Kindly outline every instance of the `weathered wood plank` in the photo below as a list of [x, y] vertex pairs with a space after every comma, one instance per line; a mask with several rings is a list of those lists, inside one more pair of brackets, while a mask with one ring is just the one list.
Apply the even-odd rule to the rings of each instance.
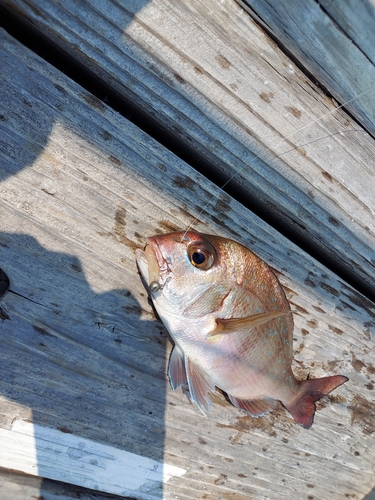
[[[373, 488], [375, 463], [374, 390], [375, 383], [373, 358], [375, 306], [243, 207], [133, 125], [1, 31], [1, 110], [0, 133], [2, 177], [0, 185], [0, 264], [10, 279], [10, 289], [1, 300], [1, 307], [11, 319], [0, 322], [0, 427], [10, 430], [16, 420], [32, 420], [35, 425], [50, 428], [187, 470], [186, 474], [155, 486], [155, 496], [166, 498], [292, 499], [362, 497]], [[320, 404], [311, 432], [297, 426], [281, 407], [265, 418], [253, 419], [233, 408], [218, 392], [209, 418], [204, 419], [179, 391], [171, 392], [165, 375], [169, 348], [163, 326], [155, 319], [134, 265], [134, 248], [143, 245], [145, 236], [187, 226], [214, 194], [214, 199], [199, 217], [198, 230], [234, 237], [250, 247], [277, 270], [295, 313], [295, 373], [302, 377], [343, 373], [351, 380]], [[135, 497], [145, 498], [141, 490]], [[36, 439], [35, 452], [41, 447]]]
[[41, 500], [70, 500], [79, 498], [81, 500], [117, 500], [125, 498], [106, 493], [102, 493], [75, 486], [68, 485], [65, 483], [48, 480], [12, 471], [5, 470], [0, 468], [0, 491], [2, 498], [14, 500], [36, 499]]
[[[82, 2], [67, 1], [60, 5], [46, 0], [35, 2], [1, 0], [1, 4], [23, 19], [28, 19], [41, 34], [54, 42], [110, 87], [115, 93], [134, 105], [159, 127], [191, 152], [191, 157], [198, 158], [207, 174], [216, 176], [222, 184], [236, 172], [240, 173], [229, 183], [236, 197], [310, 248], [370, 295], [375, 297], [374, 198], [375, 181], [371, 165], [374, 153], [374, 140], [347, 114], [313, 84], [235, 2], [228, 0], [222, 2], [193, 0], [188, 2], [163, 0], [158, 2], [134, 1], [125, 3], [96, 1]], [[374, 110], [373, 65], [368, 62], [364, 68], [353, 44], [351, 55], [359, 62], [356, 66], [344, 64], [352, 76], [347, 80], [342, 72], [339, 79], [348, 90], [350, 100], [365, 91], [369, 91], [359, 102], [364, 103], [367, 127]], [[347, 53], [348, 43], [343, 34], [336, 50]], [[298, 2], [292, 12], [299, 16], [303, 6]]]
[[10, 430], [0, 428], [0, 440], [2, 444], [2, 449], [0, 457], [0, 467], [12, 465], [15, 470], [30, 474], [85, 487], [91, 489], [119, 495], [123, 497], [133, 495], [149, 500], [160, 497], [160, 483], [165, 483], [173, 476], [178, 477], [183, 475], [186, 470], [165, 464], [122, 450], [87, 439], [73, 435], [69, 432], [40, 426], [32, 423], [16, 419]]
[[[246, 10], [255, 15], [257, 20], [278, 39], [317, 80], [325, 86], [340, 103], [348, 103], [344, 106], [375, 136], [374, 107], [375, 54], [373, 49], [375, 42], [374, 24], [375, 20], [375, 8], [371, 0], [356, 2], [350, 0], [340, 1], [324, 0], [320, 1], [312, 0], [295, 1], [283, 0], [274, 3], [266, 0], [237, 0], [243, 7], [250, 6], [252, 10]], [[363, 94], [359, 99], [355, 98]]]

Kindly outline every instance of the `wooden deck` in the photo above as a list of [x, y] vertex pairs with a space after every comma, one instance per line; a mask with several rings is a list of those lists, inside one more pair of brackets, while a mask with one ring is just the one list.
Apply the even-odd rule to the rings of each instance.
[[[205, 0], [104, 2], [0, 1], [0, 65], [0, 267], [10, 279], [10, 288], [0, 299], [0, 497], [9, 500], [90, 498], [181, 499], [370, 499], [375, 485], [375, 233], [374, 118], [375, 114], [373, 4], [364, 0], [352, 15], [350, 2], [277, 2], [277, 11], [264, 1]], [[264, 418], [252, 419], [228, 404], [218, 391], [209, 417], [205, 419], [180, 391], [171, 391], [166, 374], [170, 345], [164, 326], [155, 318], [135, 266], [134, 251], [149, 235], [188, 227], [196, 217], [197, 230], [232, 237], [250, 247], [276, 270], [295, 314], [294, 372], [302, 378], [338, 374], [349, 376], [349, 382], [321, 401], [311, 431], [298, 427], [281, 406]], [[238, 171], [224, 191], [219, 188]]]

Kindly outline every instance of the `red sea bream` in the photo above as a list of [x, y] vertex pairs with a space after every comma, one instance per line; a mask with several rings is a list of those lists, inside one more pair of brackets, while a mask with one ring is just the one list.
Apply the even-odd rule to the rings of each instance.
[[217, 387], [224, 391], [233, 404], [255, 417], [263, 415], [274, 409], [278, 399], [299, 424], [309, 429], [313, 422], [316, 401], [349, 379], [340, 375], [302, 381], [297, 381], [292, 372], [292, 345], [293, 319], [289, 304], [278, 280], [267, 264], [244, 246], [229, 239], [187, 231], [154, 236], [148, 239], [145, 250], [136, 250], [137, 264], [159, 315], [175, 343], [169, 362], [169, 377], [173, 390], [187, 383], [191, 399], [204, 414], [208, 411], [211, 403], [210, 395]]

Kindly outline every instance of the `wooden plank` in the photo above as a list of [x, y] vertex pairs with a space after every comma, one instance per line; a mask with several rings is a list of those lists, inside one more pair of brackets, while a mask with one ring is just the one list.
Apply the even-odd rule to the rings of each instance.
[[73, 435], [68, 432], [40, 426], [32, 423], [17, 419], [9, 430], [0, 428], [0, 438], [2, 445], [0, 460], [0, 466], [4, 468], [13, 468], [24, 473], [73, 484], [108, 493], [125, 496], [134, 496], [148, 500], [160, 497], [160, 484], [166, 483], [171, 477], [181, 477], [186, 470], [166, 464], [87, 439]]
[[79, 498], [81, 500], [117, 500], [125, 498], [106, 493], [104, 494], [98, 492], [75, 486], [68, 485], [64, 483], [43, 479], [17, 472], [6, 470], [0, 468], [0, 492], [4, 499], [21, 500], [28, 498], [42, 500], [70, 500]]
[[[331, 94], [341, 103], [346, 103], [345, 107], [361, 122], [374, 137], [375, 133], [374, 111], [374, 101], [375, 57], [373, 49], [375, 42], [374, 26], [375, 16], [374, 3], [370, 0], [362, 0], [361, 2], [324, 0], [320, 1], [313, 0], [268, 2], [267, 0], [237, 0], [240, 4], [260, 22], [276, 39], [280, 41], [315, 78], [328, 89]], [[245, 8], [250, 5], [251, 10]], [[355, 98], [363, 94], [359, 99]]]
[[[126, 6], [114, 1], [64, 2], [64, 6], [46, 0], [35, 2], [1, 0], [2, 5], [19, 17], [30, 22], [34, 28], [69, 54], [125, 101], [130, 103], [190, 154], [189, 159], [197, 162], [208, 176], [213, 176], [220, 185], [238, 172], [228, 186], [236, 197], [322, 259], [371, 297], [375, 297], [374, 198], [375, 181], [371, 165], [375, 149], [373, 138], [303, 73], [235, 2], [207, 0], [143, 2], [127, 2]], [[353, 44], [351, 55], [360, 66], [347, 65], [340, 57], [335, 64], [347, 67], [352, 76], [348, 81], [341, 72], [339, 78], [349, 89], [344, 98], [351, 99], [367, 93], [355, 102], [363, 102], [367, 123], [373, 115], [375, 94], [372, 90], [373, 68], [369, 62], [365, 67]], [[346, 53], [349, 41], [342, 34], [336, 50]], [[292, 11], [298, 16], [304, 4], [298, 3]]]
[[[1, 298], [1, 308], [10, 318], [0, 323], [0, 425], [5, 431], [25, 421], [117, 449], [186, 470], [185, 474], [155, 487], [155, 495], [165, 499], [186, 498], [257, 499], [361, 498], [374, 487], [375, 446], [373, 345], [375, 336], [375, 306], [307, 255], [140, 130], [1, 31], [0, 60], [2, 65], [0, 126], [2, 178], [0, 185], [0, 263], [10, 280], [10, 290]], [[262, 419], [252, 419], [228, 404], [220, 393], [216, 394], [209, 418], [203, 418], [180, 391], [171, 392], [165, 372], [170, 348], [163, 326], [155, 319], [136, 270], [133, 248], [142, 247], [148, 235], [188, 226], [198, 215], [197, 229], [235, 238], [248, 246], [274, 267], [285, 287], [294, 313], [296, 326], [294, 336], [295, 374], [302, 378], [340, 373], [347, 375], [351, 381], [320, 403], [312, 431], [300, 429], [281, 407]], [[37, 438], [35, 445], [36, 457], [43, 446]], [[206, 212], [199, 213], [209, 200]]]
[[375, 10], [374, 3], [368, 0], [364, 0], [359, 4], [351, 0], [339, 3], [326, 0], [321, 0], [321, 6], [340, 29], [345, 32], [347, 36], [352, 42], [362, 52], [373, 65], [375, 64], [375, 55], [373, 49], [375, 42], [375, 34], [373, 29], [373, 25], [375, 17]]

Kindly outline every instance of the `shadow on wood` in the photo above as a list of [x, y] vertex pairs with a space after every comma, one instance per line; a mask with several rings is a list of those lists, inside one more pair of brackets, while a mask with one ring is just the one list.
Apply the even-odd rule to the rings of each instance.
[[[29, 22], [41, 37], [67, 55], [89, 75], [89, 79], [108, 89], [108, 96], [100, 90], [101, 99], [106, 102], [122, 103], [122, 111], [136, 110], [151, 134], [220, 187], [231, 177], [226, 187], [228, 193], [370, 298], [375, 298], [373, 255], [374, 222], [372, 192], [375, 186], [370, 166], [374, 149], [373, 138], [303, 73], [248, 16], [234, 1], [195, 1], [173, 3], [168, 0], [146, 4], [141, 0], [126, 3], [94, 1], [82, 4], [69, 0], [62, 6], [49, 1], [8, 1], [2, 2], [10, 12], [23, 22]], [[365, 102], [361, 109], [369, 119], [374, 107], [372, 86], [374, 67], [358, 48], [326, 14], [318, 2], [311, 0], [291, 7], [289, 2], [280, 7], [283, 16], [295, 23], [301, 37], [319, 63], [326, 45], [334, 49], [329, 70], [333, 76], [339, 74], [343, 78], [331, 78], [338, 96], [345, 90], [341, 103], [348, 99], [353, 106]], [[367, 19], [366, 1], [355, 6], [358, 19]], [[371, 39], [371, 34], [365, 31], [363, 37]], [[69, 75], [74, 80], [77, 76], [74, 70]], [[318, 31], [322, 38], [316, 47]], [[353, 63], [347, 66], [347, 53]]]
[[[96, 293], [87, 281], [79, 260], [71, 254], [50, 251], [40, 245], [35, 238], [20, 234], [0, 233], [0, 261], [6, 270], [10, 280], [10, 288], [3, 298], [9, 318], [0, 324], [2, 359], [1, 367], [2, 397], [23, 407], [26, 419], [33, 421], [38, 475], [64, 480], [63, 474], [74, 483], [74, 467], [82, 468], [82, 463], [89, 459], [98, 484], [104, 458], [92, 450], [86, 452], [84, 439], [80, 440], [81, 451], [68, 444], [68, 461], [65, 465], [65, 472], [60, 472], [63, 440], [55, 436], [55, 443], [50, 440], [54, 453], [46, 455], [46, 443], [38, 444], [38, 439], [44, 440], [44, 427], [54, 428], [65, 434], [96, 442], [96, 451], [101, 443], [128, 451], [140, 458], [147, 457], [158, 462], [163, 462], [164, 437], [165, 385], [165, 335], [155, 322], [141, 321], [142, 309], [130, 291], [126, 289], [111, 290], [105, 293]], [[13, 427], [12, 405], [2, 399], [1, 414], [9, 419], [8, 426]], [[157, 484], [147, 486], [161, 489], [163, 472], [161, 467]], [[126, 475], [126, 464], [122, 463], [122, 474]], [[130, 483], [131, 474], [124, 482]], [[94, 487], [87, 482], [86, 487]]]
[[[164, 498], [267, 498], [339, 498], [367, 493], [373, 486], [374, 445], [373, 392], [374, 383], [373, 352], [375, 311], [372, 304], [254, 215], [136, 127], [2, 32], [4, 73], [4, 120], [0, 124], [3, 143], [2, 164], [10, 175], [0, 185], [1, 225], [1, 266], [9, 276], [12, 285], [0, 303], [10, 319], [0, 323], [0, 340], [5, 343], [4, 365], [0, 365], [3, 397], [0, 425], [4, 435], [24, 421], [24, 433], [31, 418], [41, 427], [53, 428], [59, 440], [72, 436], [155, 460], [162, 460], [188, 470], [182, 479], [176, 477], [163, 486]], [[294, 311], [294, 368], [300, 378], [342, 373], [351, 381], [320, 405], [312, 431], [303, 431], [282, 409], [258, 420], [242, 414], [217, 394], [209, 418], [202, 418], [179, 391], [172, 392], [167, 387], [165, 330], [154, 318], [134, 263], [134, 248], [143, 246], [146, 236], [188, 226], [197, 214], [197, 230], [234, 237], [244, 243], [276, 269]], [[25, 153], [18, 137], [26, 136], [23, 146], [40, 151], [38, 139], [46, 146], [33, 163], [20, 170]], [[70, 453], [70, 465], [78, 464], [77, 446]], [[39, 438], [39, 454], [41, 459], [42, 442]], [[25, 95], [30, 106], [21, 102]], [[15, 444], [10, 459], [15, 459]]]

